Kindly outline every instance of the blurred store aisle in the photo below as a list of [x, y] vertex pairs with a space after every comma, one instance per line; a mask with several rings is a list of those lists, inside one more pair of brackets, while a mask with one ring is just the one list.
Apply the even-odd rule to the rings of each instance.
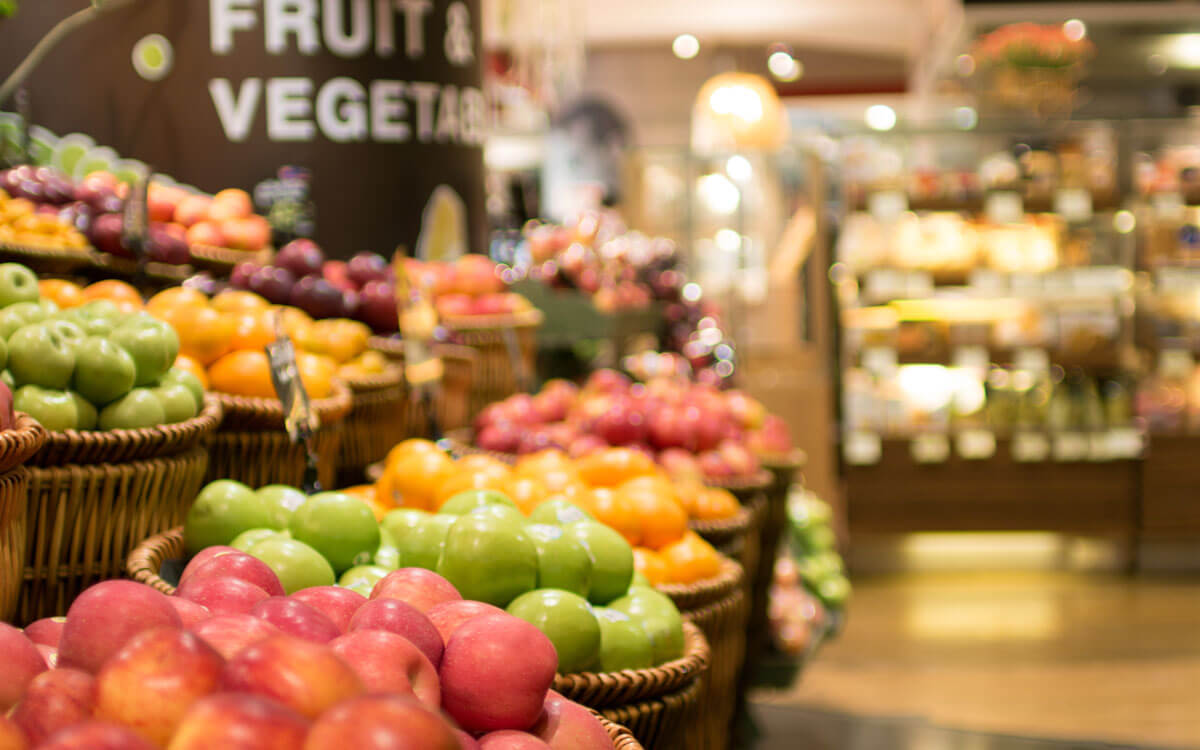
[[[839, 749], [878, 747], [980, 750], [1103, 747], [1106, 742], [1122, 747], [1200, 747], [1200, 583], [1110, 576], [1037, 573], [912, 574], [856, 581], [855, 601], [844, 633], [819, 654], [798, 685], [786, 692], [760, 692], [756, 697], [761, 717], [778, 733], [789, 724], [815, 726], [806, 746], [823, 750], [830, 737], [840, 737]], [[1066, 740], [1068, 744], [1012, 744], [1014, 736]], [[971, 737], [937, 728], [1008, 735], [1008, 739]], [[889, 735], [896, 744], [865, 739]], [[779, 710], [797, 704], [806, 712]], [[856, 722], [843, 716], [877, 717]]]

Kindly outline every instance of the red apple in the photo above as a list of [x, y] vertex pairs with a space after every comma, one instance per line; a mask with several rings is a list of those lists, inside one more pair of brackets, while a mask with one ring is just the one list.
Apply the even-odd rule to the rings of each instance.
[[537, 737], [522, 731], [506, 730], [500, 730], [483, 735], [479, 740], [480, 750], [550, 750], [550, 746]]
[[292, 594], [290, 598], [300, 601], [318, 610], [331, 620], [343, 633], [349, 629], [351, 620], [355, 614], [368, 600], [359, 593], [340, 586], [318, 586], [301, 590]]
[[12, 390], [4, 383], [0, 383], [3, 387], [0, 391], [0, 430], [10, 430], [14, 428], [15, 424], [15, 415], [13, 405], [13, 397]]
[[173, 221], [178, 207], [187, 196], [186, 192], [179, 188], [152, 182], [148, 187], [147, 194], [147, 207], [150, 220], [157, 222], [168, 222]]
[[66, 619], [62, 616], [39, 619], [24, 628], [24, 635], [35, 644], [42, 644], [57, 648]]
[[357, 698], [341, 703], [322, 716], [313, 726], [304, 745], [304, 750], [442, 750], [458, 750], [460, 745], [453, 729], [439, 714], [414, 700], [397, 696], [378, 695]]
[[358, 314], [360, 319], [378, 333], [389, 333], [398, 330], [398, 315], [395, 302], [395, 288], [391, 282], [383, 281], [373, 281], [364, 286], [360, 292]]
[[454, 283], [456, 291], [471, 296], [476, 296], [503, 291], [505, 285], [497, 273], [496, 264], [487, 257], [477, 254], [467, 254], [457, 259], [454, 264]]
[[199, 568], [212, 559], [219, 556], [232, 553], [245, 554], [242, 550], [226, 545], [215, 545], [203, 549], [192, 558], [185, 567], [180, 577], [180, 584], [186, 582]]
[[56, 648], [42, 644], [34, 644], [37, 650], [47, 668], [52, 669], [56, 669], [58, 662], [58, 652]]
[[207, 607], [191, 601], [174, 596], [167, 598], [180, 617], [184, 628], [189, 628], [213, 616], [212, 612]]
[[558, 662], [553, 644], [538, 628], [522, 620], [505, 614], [479, 616], [461, 625], [447, 644], [439, 674], [442, 686], [442, 708], [468, 731], [491, 731], [503, 729], [525, 729], [532, 725], [540, 715], [546, 693], [553, 681]]
[[426, 613], [435, 606], [444, 602], [462, 600], [461, 596], [455, 587], [443, 577], [431, 571], [419, 568], [402, 568], [392, 572], [377, 582], [372, 590], [370, 599], [397, 599], [413, 606], [421, 612]]
[[79, 723], [56, 732], [43, 743], [37, 746], [37, 750], [155, 750], [155, 746], [129, 728], [105, 721], [94, 720]]
[[273, 262], [276, 266], [287, 269], [298, 278], [320, 274], [325, 259], [320, 247], [310, 239], [300, 238], [287, 243], [276, 255]]
[[660, 449], [682, 448], [690, 451], [696, 444], [695, 432], [700, 412], [694, 409], [689, 413], [688, 407], [666, 404], [652, 411], [648, 416], [648, 436], [651, 444]]
[[762, 428], [747, 435], [747, 447], [756, 454], [762, 456], [786, 456], [794, 450], [794, 444], [788, 426], [783, 419], [775, 415], [769, 415], [765, 417]]
[[752, 475], [759, 470], [759, 462], [744, 444], [732, 441], [724, 441], [718, 447], [718, 452], [730, 468], [733, 475], [743, 477]]
[[288, 301], [290, 305], [300, 308], [313, 317], [319, 319], [345, 317], [347, 313], [346, 306], [346, 298], [343, 292], [318, 275], [311, 275], [300, 278], [293, 287]]
[[473, 314], [473, 307], [471, 298], [464, 294], [446, 294], [435, 298], [435, 306], [440, 318], [456, 318]]
[[206, 220], [194, 224], [187, 229], [186, 239], [190, 247], [202, 246], [225, 247], [226, 239], [219, 225], [215, 222]]
[[514, 453], [518, 452], [522, 436], [522, 428], [509, 421], [499, 421], [484, 427], [476, 434], [476, 442], [479, 447], [486, 450], [504, 453]]
[[470, 311], [471, 315], [504, 315], [511, 314], [515, 309], [510, 295], [493, 293], [483, 295], [472, 299]]
[[371, 629], [388, 631], [404, 637], [419, 649], [436, 669], [440, 664], [444, 647], [443, 639], [438, 630], [425, 614], [406, 602], [395, 599], [382, 598], [368, 601], [354, 615], [349, 625], [348, 632]]
[[734, 476], [733, 470], [722, 455], [716, 451], [709, 451], [698, 455], [698, 461], [699, 465], [705, 477], [711, 479], [725, 479]]
[[248, 614], [234, 614], [215, 616], [192, 627], [191, 631], [204, 640], [216, 650], [226, 659], [230, 659], [244, 648], [254, 643], [279, 634], [279, 629], [265, 620]]
[[543, 713], [529, 731], [548, 744], [551, 750], [609, 750], [612, 746], [612, 741], [606, 729], [589, 710], [551, 690], [546, 696]]
[[176, 207], [173, 220], [186, 227], [190, 227], [208, 218], [210, 208], [213, 200], [203, 195], [190, 195], [182, 199]]
[[95, 714], [97, 718], [112, 720], [133, 729], [160, 747], [165, 746], [192, 704], [219, 688], [224, 661], [214, 649], [194, 634], [174, 628], [156, 628], [143, 632], [129, 641], [117, 654], [107, 661], [97, 675]]
[[258, 603], [267, 599], [271, 596], [260, 587], [241, 578], [223, 577], [192, 578], [183, 583], [177, 590], [176, 595], [207, 607], [213, 615], [247, 613]]
[[658, 464], [674, 479], [703, 479], [703, 472], [695, 456], [691, 452], [676, 448], [668, 448], [660, 453], [658, 457]]
[[0, 714], [0, 750], [29, 750], [31, 744], [25, 733], [10, 719]]
[[248, 278], [247, 285], [248, 289], [274, 304], [287, 304], [297, 279], [289, 270], [273, 266], [265, 266], [254, 271]]
[[344, 291], [359, 291], [359, 286], [350, 278], [346, 262], [338, 260], [328, 260], [323, 263], [321, 274], [324, 278], [340, 290]]
[[592, 373], [587, 380], [584, 387], [585, 391], [601, 393], [618, 393], [627, 391], [631, 383], [628, 377], [618, 371], [610, 369], [600, 369]]
[[327, 643], [340, 635], [341, 631], [333, 621], [315, 608], [299, 600], [279, 596], [266, 599], [258, 603], [251, 609], [250, 614], [271, 623], [283, 633], [317, 643]]
[[214, 214], [220, 213], [223, 217], [234, 218], [250, 216], [253, 210], [253, 203], [249, 194], [244, 190], [230, 188], [222, 190], [215, 195], [212, 209]]
[[385, 630], [364, 629], [352, 631], [330, 642], [329, 647], [352, 668], [370, 693], [410, 693], [427, 706], [436, 709], [440, 707], [440, 687], [436, 670], [417, 646], [404, 637]]
[[348, 277], [356, 286], [361, 288], [372, 281], [389, 281], [392, 277], [391, 268], [387, 261], [380, 254], [364, 251], [354, 255], [346, 265]]
[[429, 619], [439, 632], [444, 643], [448, 643], [454, 632], [464, 623], [478, 616], [500, 614], [505, 614], [504, 610], [487, 603], [469, 600], [461, 600], [442, 603], [432, 608], [428, 613]]
[[260, 216], [248, 216], [223, 220], [220, 224], [220, 230], [226, 239], [227, 246], [233, 249], [254, 252], [261, 250], [269, 244], [271, 235], [271, 229], [267, 220]]
[[571, 442], [567, 450], [568, 453], [571, 458], [577, 458], [585, 456], [609, 446], [599, 437], [592, 435], [582, 435]]
[[646, 435], [645, 414], [636, 408], [630, 398], [623, 396], [617, 396], [611, 400], [610, 407], [593, 422], [592, 431], [609, 445], [620, 446], [642, 442]]
[[229, 280], [230, 286], [236, 289], [247, 290], [250, 288], [250, 279], [262, 266], [256, 263], [249, 261], [243, 261], [234, 266]]
[[89, 719], [92, 715], [95, 703], [95, 680], [90, 674], [77, 670], [64, 668], [45, 671], [29, 683], [21, 700], [13, 709], [11, 717], [35, 746], [59, 729]]
[[276, 574], [262, 561], [243, 552], [232, 552], [214, 557], [195, 567], [189, 566], [191, 572], [186, 579], [187, 583], [208, 578], [234, 578], [243, 580], [253, 584], [272, 596], [284, 596], [285, 592]]
[[293, 710], [273, 700], [257, 695], [241, 693], [219, 693], [202, 699], [195, 704], [182, 720], [169, 746], [170, 750], [290, 750], [301, 748], [309, 728], [309, 722]]
[[480, 746], [474, 737], [460, 729], [455, 729], [455, 734], [459, 741], [461, 750], [481, 750]]
[[223, 685], [226, 690], [251, 692], [272, 698], [310, 718], [315, 718], [338, 702], [362, 694], [364, 686], [353, 670], [325, 645], [286, 635], [275, 635], [246, 647], [229, 660], [224, 670]]
[[182, 628], [182, 620], [166, 596], [148, 586], [130, 581], [112, 580], [99, 583], [84, 591], [70, 607], [59, 645], [59, 666], [75, 668], [94, 673], [131, 638], [144, 630], [160, 626]]

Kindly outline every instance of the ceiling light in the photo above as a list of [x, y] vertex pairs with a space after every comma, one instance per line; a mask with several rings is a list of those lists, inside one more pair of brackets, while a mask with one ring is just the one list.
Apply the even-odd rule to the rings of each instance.
[[698, 180], [698, 190], [699, 196], [708, 209], [716, 215], [730, 215], [736, 211], [740, 201], [740, 192], [735, 184], [722, 174], [713, 173], [702, 177]]
[[741, 242], [741, 235], [736, 231], [730, 228], [722, 228], [716, 232], [715, 239], [717, 247], [723, 251], [728, 252], [733, 252], [739, 249]]
[[733, 155], [726, 161], [725, 170], [729, 177], [738, 182], [747, 182], [753, 177], [753, 169], [751, 164], [745, 156], [739, 155]]
[[802, 75], [803, 67], [790, 53], [784, 50], [777, 50], [769, 55], [767, 63], [768, 69], [775, 78], [788, 82], [796, 80]]
[[867, 108], [864, 118], [868, 127], [874, 130], [881, 131], [887, 131], [893, 129], [897, 121], [897, 116], [894, 110], [889, 106], [881, 104], [877, 104]]
[[672, 51], [677, 58], [688, 60], [697, 56], [700, 48], [700, 44], [697, 38], [691, 34], [681, 34], [675, 38], [672, 44]]
[[1178, 65], [1188, 68], [1200, 68], [1200, 34], [1186, 34], [1176, 35], [1171, 48], [1171, 56]]
[[1087, 35], [1087, 29], [1085, 23], [1079, 19], [1070, 19], [1063, 23], [1063, 33], [1070, 41], [1080, 41]]

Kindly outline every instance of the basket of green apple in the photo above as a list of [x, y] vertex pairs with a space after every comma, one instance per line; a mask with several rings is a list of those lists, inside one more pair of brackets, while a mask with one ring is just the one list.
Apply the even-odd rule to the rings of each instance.
[[171, 326], [143, 312], [125, 312], [109, 300], [95, 300], [65, 311], [40, 296], [36, 275], [19, 264], [0, 265], [0, 333], [5, 369], [0, 376], [13, 390], [14, 407], [36, 419], [48, 432], [45, 442], [28, 460], [28, 509], [24, 569], [17, 620], [26, 621], [64, 612], [76, 594], [90, 583], [121, 573], [126, 555], [142, 538], [179, 524], [202, 482], [208, 454], [202, 444], [220, 422], [221, 409], [193, 375], [174, 368], [179, 340]]
[[[708, 644], [698, 627], [685, 623], [671, 600], [635, 579], [632, 549], [619, 534], [559, 499], [537, 507], [527, 519], [507, 497], [494, 491], [473, 490], [451, 497], [436, 514], [408, 508], [394, 509], [377, 521], [373, 500], [335, 491], [307, 496], [292, 488], [274, 486], [253, 490], [236, 482], [217, 481], [202, 489], [182, 529], [147, 540], [130, 556], [127, 573], [165, 593], [177, 592], [172, 580], [189, 581], [182, 562], [237, 549], [266, 564], [289, 594], [306, 589], [326, 591], [335, 585], [374, 599], [414, 586], [447, 589], [467, 600], [430, 612], [434, 621], [458, 622], [473, 616], [504, 611], [536, 626], [556, 647], [558, 676], [553, 684], [558, 692], [627, 727], [644, 746], [682, 748], [685, 728], [697, 705], [708, 662]], [[235, 594], [222, 593], [198, 603], [214, 603]]]

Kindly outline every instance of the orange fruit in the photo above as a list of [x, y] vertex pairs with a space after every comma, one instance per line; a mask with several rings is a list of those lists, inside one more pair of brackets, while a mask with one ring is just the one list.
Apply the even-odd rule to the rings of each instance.
[[688, 531], [678, 540], [658, 550], [659, 555], [669, 568], [671, 582], [685, 584], [716, 577], [721, 571], [721, 557], [713, 547], [694, 532]]
[[286, 334], [298, 345], [308, 336], [308, 331], [314, 323], [313, 319], [300, 309], [287, 306], [272, 306], [269, 315], [271, 322], [274, 327], [276, 317], [282, 315], [282, 325]]
[[575, 461], [576, 468], [581, 478], [593, 487], [614, 487], [634, 478], [655, 473], [656, 469], [654, 462], [647, 456], [639, 451], [626, 448], [608, 448], [588, 455]]
[[136, 288], [125, 282], [113, 279], [108, 279], [91, 284], [83, 289], [83, 295], [86, 301], [90, 301], [103, 299], [113, 302], [121, 311], [131, 312], [143, 309], [143, 300]]
[[517, 506], [523, 514], [527, 516], [546, 499], [547, 495], [544, 485], [537, 478], [519, 476], [514, 473], [507, 481], [501, 491], [505, 493]]
[[208, 375], [211, 386], [214, 390], [230, 394], [250, 397], [277, 398], [270, 372], [269, 363], [266, 353], [260, 350], [240, 350], [226, 354], [213, 363], [209, 368]]
[[186, 287], [172, 287], [159, 292], [149, 299], [146, 304], [146, 310], [157, 317], [161, 317], [160, 311], [182, 308], [206, 307], [210, 304], [208, 297], [200, 291]]
[[[572, 465], [567, 467], [550, 469], [534, 475], [541, 481], [548, 491], [568, 493], [576, 492], [587, 487]], [[522, 473], [518, 468], [517, 473], [524, 476], [529, 474]]]
[[390, 460], [382, 478], [376, 486], [377, 496], [381, 503], [432, 511], [437, 508], [440, 486], [455, 473], [454, 461], [440, 450], [431, 452], [425, 451], [407, 453], [400, 456], [394, 461]]
[[389, 452], [385, 461], [385, 465], [389, 466], [394, 462], [399, 460], [405, 456], [416, 453], [444, 453], [435, 443], [428, 440], [415, 438], [411, 438], [403, 441], [394, 446]]
[[78, 285], [68, 281], [55, 279], [43, 279], [38, 282], [40, 296], [54, 302], [59, 308], [64, 310], [80, 306], [88, 301], [83, 292], [83, 288]]
[[642, 547], [633, 548], [635, 570], [641, 573], [653, 585], [671, 583], [670, 570], [666, 562], [655, 551]]
[[507, 464], [491, 456], [484, 454], [469, 454], [459, 459], [457, 463], [458, 467], [465, 471], [474, 471], [495, 472], [500, 473], [507, 477], [512, 471], [511, 467]]
[[196, 360], [184, 354], [179, 354], [174, 364], [174, 367], [189, 373], [196, 377], [207, 390], [208, 387], [208, 374], [203, 365]]
[[353, 496], [363, 501], [372, 511], [377, 521], [382, 521], [383, 517], [395, 506], [388, 505], [381, 501], [377, 498], [374, 485], [359, 485], [346, 488], [339, 490], [339, 492]]
[[180, 352], [204, 365], [210, 365], [233, 349], [232, 342], [236, 329], [236, 321], [230, 316], [220, 312], [209, 306], [195, 307], [161, 308], [156, 316], [168, 323], [176, 330], [180, 341]]
[[212, 300], [212, 306], [223, 312], [235, 312], [239, 313], [259, 311], [263, 312], [271, 307], [270, 303], [263, 297], [248, 291], [227, 289], [217, 294]]
[[740, 512], [741, 506], [736, 497], [726, 489], [701, 487], [695, 496], [693, 517], [699, 520], [718, 520], [732, 518]]
[[327, 398], [332, 392], [333, 381], [336, 376], [337, 364], [330, 358], [305, 352], [298, 352], [296, 356], [297, 360], [297, 366], [301, 380], [310, 398], [315, 399]]
[[325, 319], [313, 323], [305, 339], [305, 346], [317, 353], [325, 354], [340, 362], [347, 362], [367, 350], [367, 345], [372, 331], [365, 324], [346, 319]]
[[477, 489], [492, 489], [502, 492], [510, 474], [506, 467], [502, 470], [465, 470], [460, 467], [456, 467], [454, 473], [442, 482], [436, 493], [436, 508], [440, 508], [445, 502], [461, 492]]
[[622, 535], [634, 547], [640, 543], [642, 532], [641, 519], [637, 505], [627, 496], [608, 488], [598, 488], [593, 491], [593, 505], [591, 509], [597, 520], [612, 528]]
[[635, 510], [638, 515], [641, 530], [640, 543], [649, 549], [659, 549], [681, 538], [687, 530], [688, 515], [676, 497], [672, 486], [656, 477], [642, 477], [623, 484], [615, 492], [616, 496], [624, 498]]
[[231, 342], [232, 349], [262, 349], [276, 340], [273, 322], [270, 317], [260, 312], [229, 313], [234, 322], [234, 332]]
[[523, 456], [516, 463], [514, 470], [520, 476], [540, 477], [552, 471], [569, 471], [574, 474], [573, 463], [569, 456], [563, 451], [551, 448]]

